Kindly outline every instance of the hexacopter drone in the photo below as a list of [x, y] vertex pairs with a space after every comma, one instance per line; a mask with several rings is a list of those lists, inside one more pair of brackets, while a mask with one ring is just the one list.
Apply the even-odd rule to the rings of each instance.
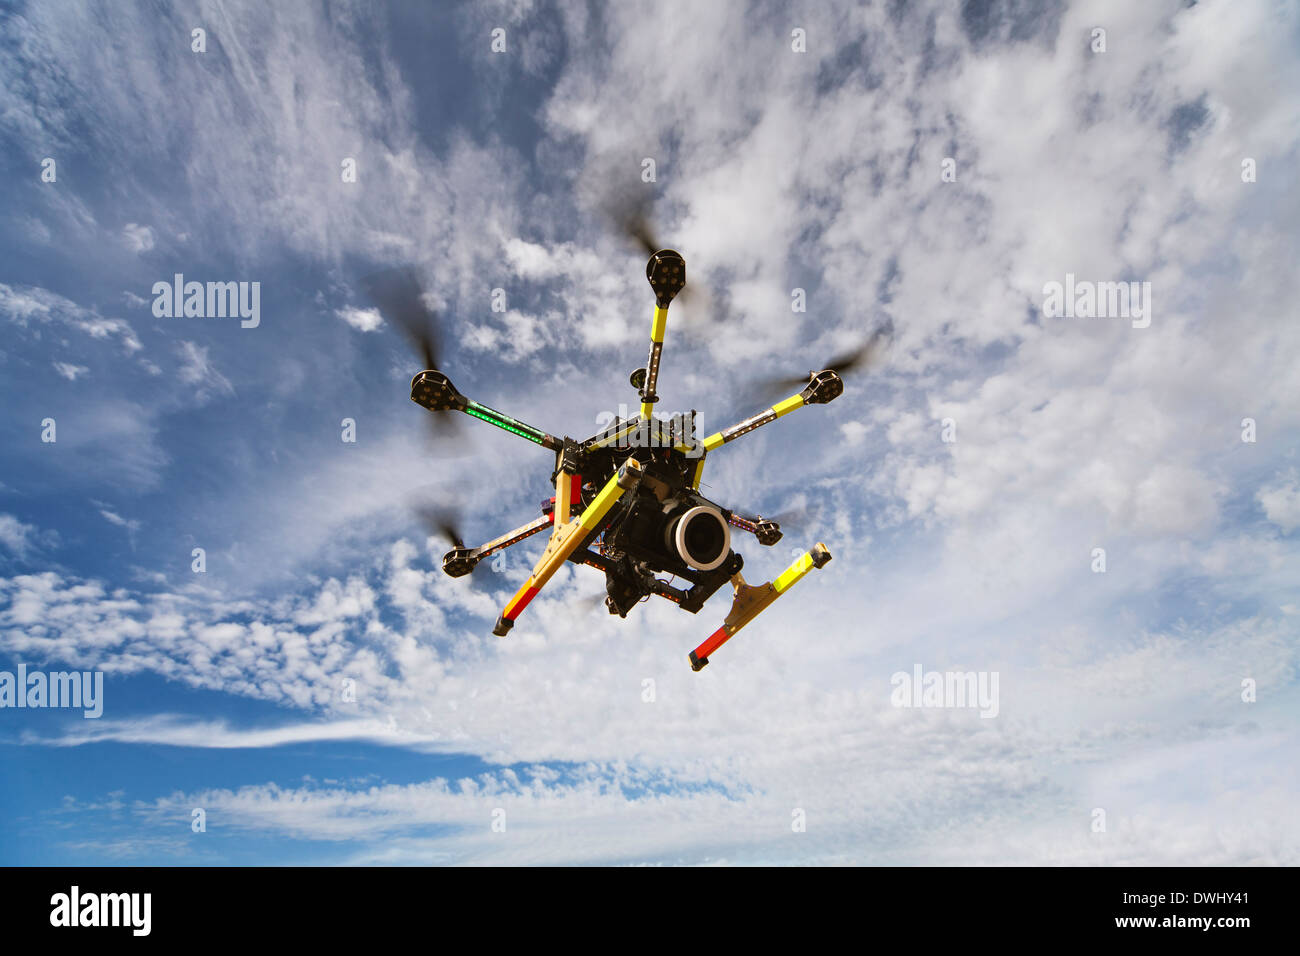
[[[805, 405], [830, 403], [844, 391], [836, 365], [810, 374], [801, 391], [726, 429], [699, 440], [695, 436], [694, 413], [669, 419], [655, 417], [656, 386], [670, 303], [685, 286], [685, 262], [678, 252], [665, 248], [650, 255], [646, 272], [655, 297], [648, 362], [630, 377], [641, 398], [639, 417], [617, 419], [586, 441], [559, 438], [463, 396], [444, 373], [433, 366], [416, 374], [411, 383], [411, 400], [432, 412], [460, 411], [555, 452], [554, 497], [543, 503], [541, 517], [477, 547], [467, 549], [460, 540], [443, 558], [443, 571], [456, 578], [470, 573], [479, 561], [549, 528], [551, 538], [531, 574], [502, 610], [492, 633], [505, 637], [523, 610], [566, 560], [598, 568], [606, 575], [606, 607], [622, 617], [636, 604], [654, 593], [694, 614], [729, 579], [735, 591], [731, 608], [722, 625], [688, 655], [693, 670], [700, 671], [717, 649], [807, 574], [832, 560], [824, 543], [815, 544], [772, 581], [751, 587], [741, 574], [743, 558], [731, 548], [731, 527], [753, 534], [761, 545], [771, 546], [783, 537], [777, 521], [718, 505], [698, 490], [707, 453]], [[426, 365], [436, 366], [431, 347], [425, 347]], [[674, 576], [670, 582], [656, 576], [661, 573]]]

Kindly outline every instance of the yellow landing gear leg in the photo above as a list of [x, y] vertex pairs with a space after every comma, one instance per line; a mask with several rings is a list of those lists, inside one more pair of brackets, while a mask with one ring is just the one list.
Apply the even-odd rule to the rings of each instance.
[[739, 571], [731, 578], [735, 594], [731, 610], [721, 627], [688, 655], [692, 669], [698, 671], [708, 664], [710, 656], [740, 630], [813, 569], [819, 569], [831, 560], [831, 554], [823, 543], [819, 543], [797, 559], [774, 581], [757, 586], [747, 585]]
[[640, 463], [630, 457], [608, 481], [580, 516], [568, 518], [571, 494], [565, 487], [571, 477], [561, 472], [557, 477], [557, 493], [554, 530], [546, 549], [529, 578], [510, 600], [499, 617], [493, 631], [495, 636], [506, 636], [519, 614], [584, 540], [627, 490], [633, 487], [639, 479], [642, 471]]

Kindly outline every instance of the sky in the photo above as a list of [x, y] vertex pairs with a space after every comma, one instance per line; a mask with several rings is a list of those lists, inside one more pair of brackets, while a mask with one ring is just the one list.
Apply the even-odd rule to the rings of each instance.
[[[0, 670], [103, 672], [103, 711], [0, 708], [0, 861], [6, 864], [1295, 865], [1300, 863], [1300, 326], [1300, 191], [1300, 9], [1286, 2], [673, 3], [455, 3], [67, 3], [0, 12]], [[441, 316], [442, 366], [463, 393], [554, 434], [582, 439], [638, 398], [626, 379], [645, 360], [652, 305], [642, 253], [611, 225], [610, 194], [648, 203], [659, 240], [684, 254], [691, 297], [670, 309], [657, 412], [696, 411], [703, 435], [762, 410], [760, 379], [805, 374], [881, 332], [883, 353], [833, 404], [800, 410], [708, 455], [702, 491], [726, 507], [789, 516], [774, 548], [735, 532], [749, 582], [762, 583], [819, 540], [834, 555], [693, 673], [685, 656], [726, 617], [729, 588], [693, 616], [657, 599], [618, 620], [594, 604], [604, 582], [595, 570], [566, 564], [503, 639], [491, 626], [544, 547], [539, 535], [464, 580], [446, 577], [419, 508], [456, 508], [468, 538], [481, 542], [536, 517], [555, 461], [544, 449], [467, 419], [460, 444], [432, 436], [408, 389], [421, 361], [365, 296], [364, 277], [393, 266], [416, 268]], [[157, 315], [154, 286], [185, 280], [260, 283], [259, 319]], [[900, 705], [899, 674], [976, 674], [997, 690], [996, 708]], [[1136, 282], [1145, 315], [1062, 314], [1046, 306], [1051, 283]]]

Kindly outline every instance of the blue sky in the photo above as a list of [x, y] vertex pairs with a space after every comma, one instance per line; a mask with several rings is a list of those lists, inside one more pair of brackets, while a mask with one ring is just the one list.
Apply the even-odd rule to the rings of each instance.
[[[105, 672], [105, 714], [0, 709], [0, 862], [41, 864], [352, 863], [1211, 863], [1300, 863], [1296, 729], [1300, 501], [1297, 151], [1300, 18], [1286, 3], [661, 4], [656, 7], [525, 3], [18, 5], [0, 28], [0, 252], [0, 667]], [[543, 546], [536, 538], [467, 583], [445, 577], [415, 508], [454, 501], [475, 541], [525, 523], [548, 494], [549, 453], [483, 426], [457, 454], [432, 443], [407, 387], [419, 361], [364, 297], [361, 279], [392, 264], [417, 267], [445, 318], [444, 367], [464, 393], [553, 433], [584, 437], [635, 396], [626, 375], [644, 361], [651, 305], [642, 255], [614, 231], [602, 209], [610, 191], [650, 201], [661, 241], [685, 254], [694, 297], [672, 309], [659, 390], [663, 414], [695, 408], [706, 433], [753, 413], [752, 376], [799, 374], [889, 328], [884, 358], [831, 405], [803, 410], [709, 456], [705, 490], [726, 506], [802, 513], [772, 550], [736, 535], [751, 582], [773, 577], [802, 549], [823, 540], [835, 556], [694, 674], [685, 658], [728, 611], [721, 593], [694, 617], [658, 601], [612, 620], [582, 600], [603, 590], [595, 571], [566, 566], [503, 641], [490, 627]], [[891, 707], [891, 675], [915, 667], [999, 674], [999, 713]], [[179, 272], [193, 280], [260, 282], [260, 320], [154, 317], [152, 287]], [[1066, 278], [1151, 283], [1151, 320], [1045, 316], [1043, 287]]]

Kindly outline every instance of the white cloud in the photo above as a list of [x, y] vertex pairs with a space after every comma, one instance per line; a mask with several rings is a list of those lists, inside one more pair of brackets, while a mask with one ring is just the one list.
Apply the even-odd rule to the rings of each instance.
[[13, 515], [0, 513], [0, 543], [12, 553], [19, 557], [25, 557], [36, 542], [39, 532], [35, 526], [23, 522]]
[[[782, 861], [829, 864], [897, 863], [1039, 865], [1130, 865], [1157, 858], [1177, 864], [1293, 865], [1300, 851], [1297, 829], [1286, 810], [1295, 775], [1276, 761], [1282, 741], [1273, 735], [1172, 744], [1156, 757], [1147, 752], [1116, 763], [1107, 775], [1084, 766], [1076, 783], [1082, 797], [1069, 802], [1027, 761], [1018, 770], [995, 758], [996, 740], [970, 747], [954, 780], [954, 766], [934, 750], [931, 735], [942, 728], [931, 720], [922, 734], [897, 721], [889, 730], [910, 744], [869, 767], [853, 751], [842, 753], [842, 783], [786, 777], [773, 792], [678, 772], [650, 771], [623, 763], [592, 763], [564, 770], [534, 764], [467, 777], [394, 785], [367, 780], [214, 788], [127, 803], [113, 796], [101, 803], [69, 801], [59, 813], [84, 824], [97, 819], [106, 838], [128, 817], [147, 833], [168, 821], [185, 819], [195, 805], [217, 813], [230, 832], [316, 842], [364, 841], [368, 848], [348, 853], [344, 862], [394, 865], [436, 862], [523, 865], [546, 863], [770, 863]], [[1204, 766], [1264, 768], [1253, 788], [1225, 789], [1204, 774]], [[1104, 834], [1089, 833], [1093, 806], [1109, 807]], [[978, 828], [966, 827], [954, 816], [977, 808]], [[804, 812], [807, 831], [791, 833], [792, 810]], [[794, 773], [819, 767], [816, 757], [788, 770]], [[283, 743], [317, 739], [310, 735], [285, 735]], [[114, 733], [105, 738], [153, 741]], [[505, 833], [492, 832], [493, 822], [505, 822]]]
[[110, 523], [116, 526], [126, 529], [129, 533], [133, 533], [139, 530], [141, 523], [135, 519], [128, 519], [124, 518], [101, 503], [95, 502], [100, 511], [101, 516]]
[[230, 382], [214, 365], [209, 358], [209, 349], [190, 341], [182, 341], [176, 347], [183, 362], [177, 371], [177, 375], [182, 384], [194, 387], [196, 397], [203, 400], [215, 393], [234, 395], [234, 388]]
[[123, 240], [129, 250], [137, 254], [150, 251], [155, 247], [155, 237], [153, 231], [150, 227], [128, 222], [123, 230]]
[[840, 431], [843, 436], [845, 443], [852, 446], [861, 444], [870, 427], [866, 423], [858, 421], [849, 421], [840, 425]]
[[140, 351], [142, 346], [129, 323], [119, 319], [103, 317], [97, 310], [84, 308], [65, 297], [39, 287], [12, 287], [0, 282], [0, 312], [22, 328], [56, 323], [77, 329], [95, 339], [115, 338], [129, 355]]
[[1300, 485], [1295, 472], [1292, 471], [1276, 482], [1259, 490], [1256, 494], [1256, 498], [1262, 507], [1268, 519], [1288, 533], [1300, 526]]
[[213, 749], [239, 749], [273, 747], [310, 742], [357, 741], [433, 751], [450, 749], [435, 735], [423, 736], [403, 731], [378, 719], [366, 718], [297, 723], [277, 727], [233, 728], [224, 722], [186, 720], [174, 715], [159, 714], [144, 719], [115, 721], [98, 720], [58, 737], [26, 736], [23, 742], [33, 745], [68, 747], [109, 741], [113, 742]]
[[69, 381], [74, 381], [81, 375], [85, 374], [90, 370], [86, 367], [64, 362], [55, 361], [52, 364], [58, 374]]
[[335, 310], [335, 315], [357, 330], [363, 332], [375, 332], [385, 324], [378, 310], [373, 308], [361, 309], [350, 307]]
[[[329, 18], [314, 10], [231, 4], [222, 7], [220, 42], [230, 68], [205, 77], [193, 72], [190, 47], [150, 43], [160, 24], [146, 7], [120, 6], [103, 24], [113, 35], [141, 38], [130, 70], [122, 71], [120, 58], [76, 26], [80, 15], [58, 16], [31, 9], [15, 24], [27, 41], [0, 62], [8, 79], [0, 106], [38, 159], [59, 143], [92, 149], [108, 162], [132, 221], [119, 240], [141, 253], [162, 234], [248, 262], [287, 248], [320, 260], [383, 259], [399, 251], [459, 267], [496, 245], [494, 232], [511, 230], [518, 213], [500, 187], [515, 177], [505, 169], [518, 164], [509, 150], [459, 137], [446, 158], [432, 155], [412, 125], [417, 105], [395, 62], [367, 39], [382, 32], [387, 17], [381, 9]], [[195, 184], [192, 212], [182, 217], [169, 197], [129, 165], [112, 166], [113, 160], [140, 152], [174, 155], [188, 182]], [[336, 171], [343, 157], [359, 159], [360, 182], [345, 185]], [[319, 157], [331, 157], [334, 176], [320, 176]], [[48, 189], [42, 198], [53, 206], [64, 190]], [[76, 97], [60, 99], [59, 90], [76, 90]], [[81, 17], [93, 15], [89, 6], [76, 6]], [[62, 65], [57, 75], [49, 75], [49, 62]]]

